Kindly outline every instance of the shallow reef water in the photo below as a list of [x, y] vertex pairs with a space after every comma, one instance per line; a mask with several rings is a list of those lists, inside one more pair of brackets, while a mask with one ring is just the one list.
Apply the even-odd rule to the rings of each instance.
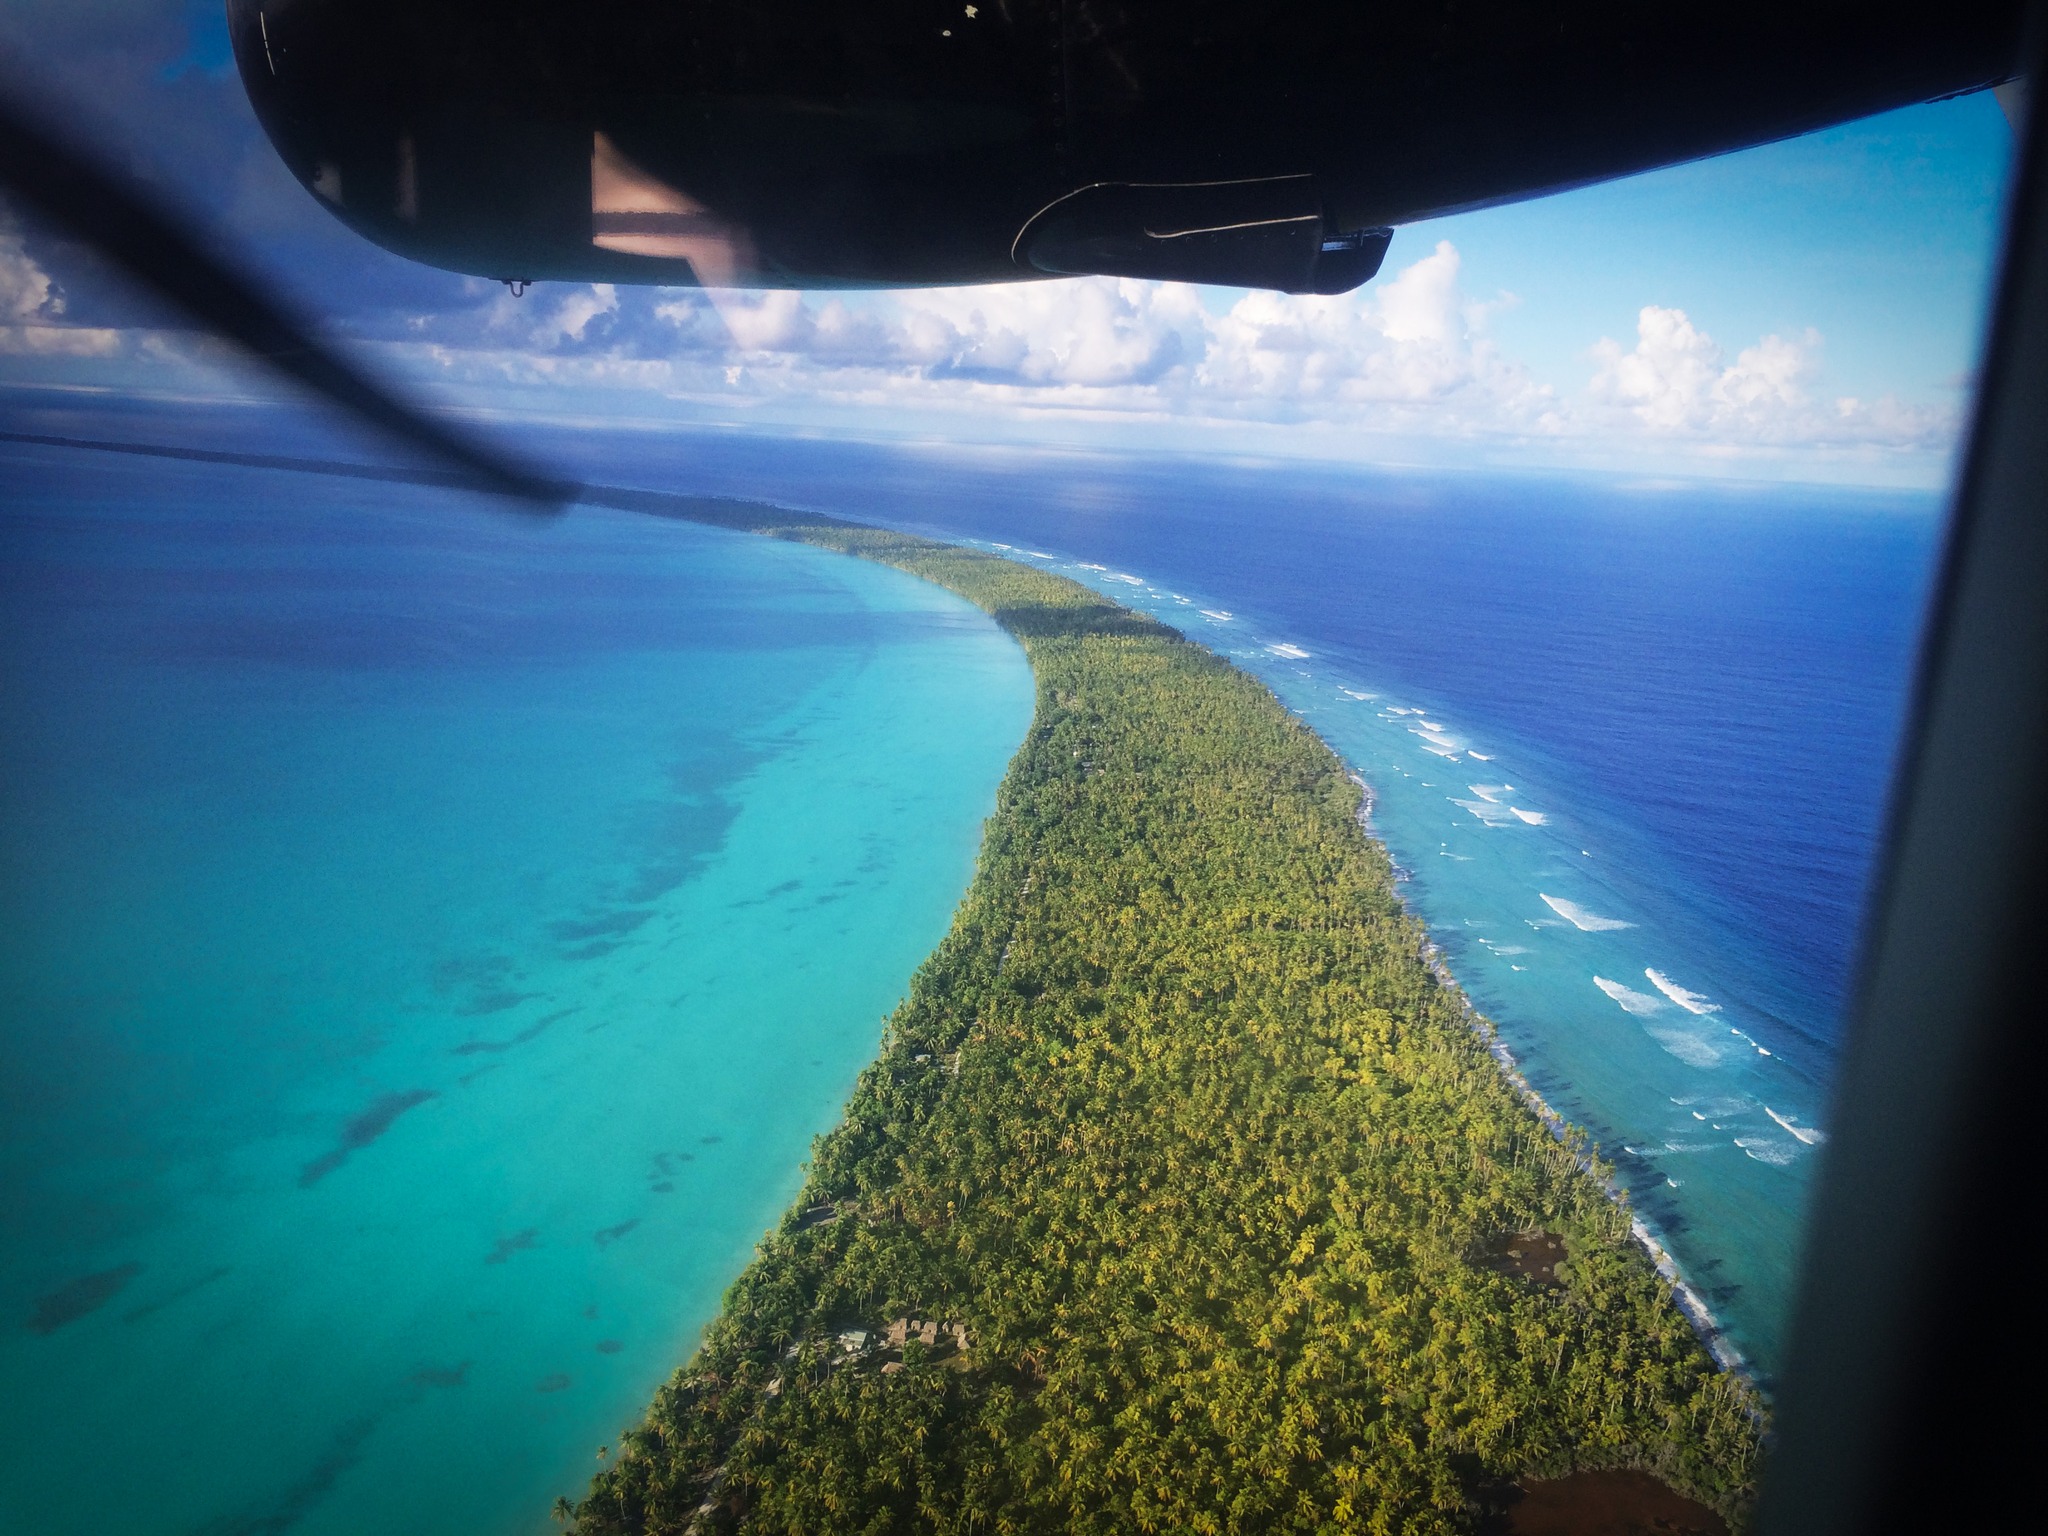
[[829, 1127], [912, 971], [945, 931], [1033, 697], [1023, 653], [978, 611], [900, 573], [761, 538], [600, 511], [530, 526], [428, 489], [0, 446], [0, 773], [0, 1503], [57, 1536], [540, 1532], [688, 1350], [754, 1243], [794, 1195], [811, 1138]]

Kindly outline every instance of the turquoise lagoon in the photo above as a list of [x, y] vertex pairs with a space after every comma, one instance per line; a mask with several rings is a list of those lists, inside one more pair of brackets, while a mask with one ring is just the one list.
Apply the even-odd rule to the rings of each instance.
[[911, 973], [945, 931], [1033, 697], [1022, 652], [978, 611], [899, 572], [760, 538], [592, 510], [533, 524], [425, 489], [9, 446], [0, 450], [0, 696], [7, 718], [0, 803], [0, 1525], [97, 1536], [399, 1536], [541, 1531], [692, 1344], [755, 1242], [795, 1193], [811, 1139], [829, 1127]]

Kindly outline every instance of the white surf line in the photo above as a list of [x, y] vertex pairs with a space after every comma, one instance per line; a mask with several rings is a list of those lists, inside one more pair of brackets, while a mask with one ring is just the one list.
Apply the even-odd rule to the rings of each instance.
[[1802, 1126], [1768, 1106], [1764, 1105], [1765, 1113], [1785, 1130], [1807, 1146], [1819, 1146], [1827, 1140], [1826, 1133], [1817, 1128]]
[[1592, 979], [1595, 986], [1624, 1010], [1633, 1015], [1644, 1016], [1662, 1011], [1665, 1004], [1654, 996], [1637, 992], [1620, 983], [1595, 974]]
[[1486, 826], [1494, 827], [1512, 825], [1512, 809], [1488, 799], [1465, 800], [1452, 795], [1449, 802], [1465, 811]]
[[[1699, 1340], [1720, 1368], [1754, 1387], [1759, 1385], [1744, 1356], [1727, 1335], [1704, 1298], [1683, 1276], [1675, 1260], [1630, 1206], [1627, 1194], [1611, 1173], [1601, 1179], [1601, 1188], [1617, 1211], [1628, 1215], [1630, 1235], [1644, 1248]], [[1491, 1054], [1506, 1080], [1558, 1143], [1566, 1146], [1572, 1125], [1535, 1089], [1489, 1019], [1479, 1013], [1450, 970], [1444, 954], [1433, 940], [1425, 938], [1420, 957], [1463, 1012], [1467, 1025]], [[1362, 829], [1378, 843], [1394, 875], [1395, 899], [1426, 933], [1430, 930], [1400, 888], [1409, 875], [1368, 825], [1376, 798], [1364, 778], [1354, 772], [1351, 776], [1364, 792], [1358, 817]], [[1544, 894], [1542, 899], [1578, 927], [1586, 926], [1564, 909], [1569, 908], [1604, 928], [1630, 928], [1633, 923], [1599, 917]], [[1580, 1172], [1598, 1177], [1597, 1154], [1590, 1134], [1584, 1152], [1575, 1159]], [[1427, 711], [1388, 705], [1384, 710], [1394, 716], [1427, 716]], [[1227, 623], [1235, 616], [1224, 610], [1201, 610], [1205, 617]], [[1342, 763], [1344, 755], [1325, 742]]]
[[1723, 1370], [1756, 1385], [1744, 1356], [1722, 1328], [1704, 1298], [1683, 1276], [1673, 1258], [1639, 1216], [1631, 1216], [1631, 1233], [1649, 1254], [1660, 1276], [1671, 1286], [1674, 1298], [1705, 1348]]
[[[1720, 1368], [1756, 1389], [1759, 1384], [1745, 1357], [1723, 1328], [1702, 1294], [1685, 1278], [1674, 1258], [1631, 1206], [1626, 1192], [1612, 1173], [1601, 1179], [1602, 1189], [1617, 1210], [1628, 1214], [1630, 1235], [1643, 1247], [1661, 1277], [1671, 1286], [1674, 1300], [1699, 1340]], [[1432, 942], [1424, 946], [1424, 960], [1463, 1009], [1466, 1022], [1494, 1058], [1505, 1078], [1558, 1142], [1566, 1145], [1571, 1124], [1549, 1104], [1528, 1080], [1510, 1048], [1500, 1038], [1493, 1024], [1476, 1010], [1451, 975], [1440, 950]], [[1599, 1176], [1591, 1135], [1587, 1136], [1587, 1152], [1576, 1160], [1579, 1170], [1589, 1175]], [[1397, 898], [1406, 908], [1407, 900], [1397, 892]]]
[[1354, 772], [1348, 776], [1361, 790], [1361, 802], [1356, 817], [1358, 824], [1368, 835], [1372, 836], [1372, 818], [1377, 802], [1375, 791], [1364, 777]]
[[1589, 932], [1615, 931], [1634, 927], [1632, 922], [1599, 916], [1574, 902], [1539, 892], [1540, 899], [1559, 915], [1582, 931]]
[[1712, 1002], [1703, 994], [1697, 993], [1678, 985], [1667, 976], [1654, 968], [1646, 968], [1645, 975], [1659, 991], [1679, 1006], [1694, 1014], [1703, 1016], [1721, 1011], [1719, 1005]]

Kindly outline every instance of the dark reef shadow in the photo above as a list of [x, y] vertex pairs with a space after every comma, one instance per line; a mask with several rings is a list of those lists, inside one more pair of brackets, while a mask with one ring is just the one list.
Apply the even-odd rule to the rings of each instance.
[[548, 925], [547, 931], [552, 938], [565, 943], [601, 939], [617, 939], [630, 934], [646, 923], [653, 914], [649, 911], [624, 908], [586, 918], [559, 920]]
[[452, 1048], [452, 1054], [463, 1056], [485, 1053], [497, 1053], [506, 1051], [517, 1045], [527, 1043], [536, 1038], [554, 1023], [579, 1011], [581, 1006], [571, 1006], [546, 1015], [506, 1040], [498, 1041], [477, 1039], [464, 1042]]
[[418, 1105], [438, 1097], [434, 1090], [417, 1089], [408, 1091], [386, 1093], [345, 1124], [337, 1146], [304, 1165], [298, 1183], [303, 1188], [316, 1184], [341, 1166], [353, 1153], [369, 1146], [386, 1133], [399, 1117]]
[[470, 1363], [465, 1361], [453, 1367], [423, 1367], [412, 1374], [404, 1385], [373, 1411], [344, 1421], [334, 1432], [325, 1451], [266, 1507], [244, 1515], [217, 1518], [198, 1528], [192, 1536], [282, 1536], [307, 1516], [360, 1460], [365, 1442], [392, 1412], [419, 1402], [429, 1390], [465, 1386]]
[[72, 1279], [36, 1300], [33, 1313], [24, 1326], [31, 1332], [43, 1337], [103, 1307], [141, 1272], [140, 1262], [128, 1261], [116, 1267]]
[[520, 974], [510, 956], [493, 954], [445, 959], [435, 964], [432, 973], [432, 982], [436, 991], [444, 993], [463, 988], [474, 990], [497, 990]]
[[534, 1248], [537, 1243], [538, 1228], [527, 1228], [509, 1237], [499, 1239], [492, 1252], [483, 1262], [490, 1264], [502, 1264], [508, 1261], [512, 1254]]
[[286, 1488], [269, 1508], [249, 1515], [215, 1520], [200, 1528], [196, 1536], [281, 1536], [312, 1510], [359, 1460], [363, 1445], [385, 1415], [381, 1412], [345, 1422], [335, 1433], [327, 1449], [300, 1478]]
[[232, 1266], [221, 1266], [154, 1300], [134, 1307], [123, 1314], [123, 1322], [138, 1322], [179, 1302], [230, 1274]]
[[508, 989], [500, 989], [478, 995], [470, 1002], [457, 1010], [458, 1015], [469, 1017], [483, 1016], [507, 1011], [526, 1001], [546, 995], [541, 993], [512, 991]]

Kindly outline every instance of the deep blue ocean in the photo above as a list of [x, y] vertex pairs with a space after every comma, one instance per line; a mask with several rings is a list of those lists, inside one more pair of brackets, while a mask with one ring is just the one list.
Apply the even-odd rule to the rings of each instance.
[[1745, 483], [1492, 474], [693, 434], [619, 436], [581, 462], [614, 478], [764, 498], [993, 546], [1049, 564], [1176, 624], [1267, 680], [1372, 787], [1375, 822], [1448, 963], [1545, 1097], [1594, 1132], [1645, 1221], [1751, 1366], [1767, 1379], [1776, 1368], [1867, 892], [1941, 531], [1940, 495]]

